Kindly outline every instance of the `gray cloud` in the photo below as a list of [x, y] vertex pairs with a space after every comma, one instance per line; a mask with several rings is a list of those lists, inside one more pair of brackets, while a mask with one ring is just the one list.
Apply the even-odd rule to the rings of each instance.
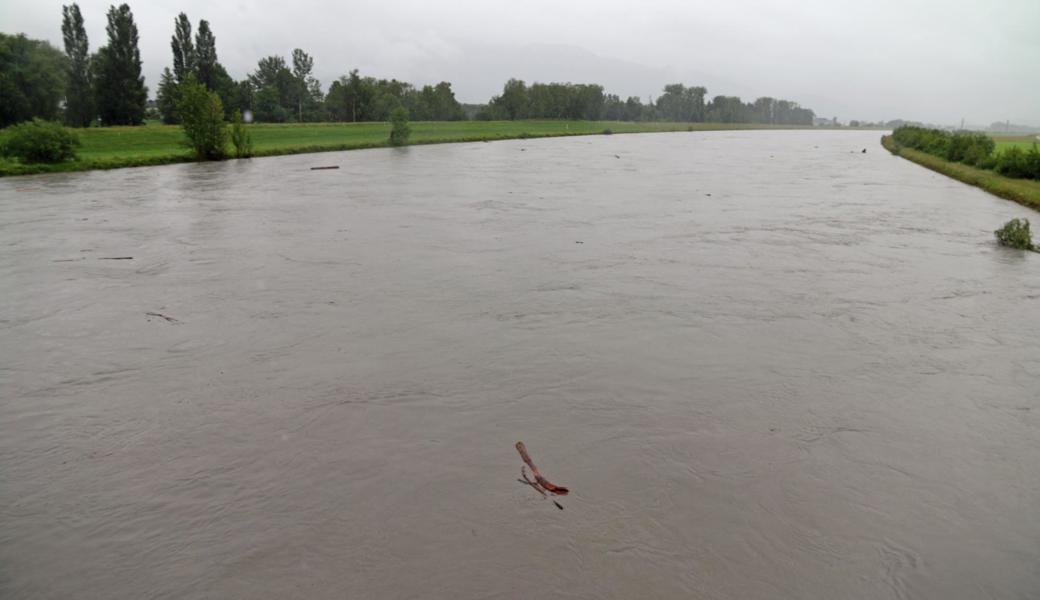
[[[769, 95], [796, 100], [824, 115], [848, 119], [907, 118], [956, 124], [962, 118], [979, 125], [1006, 119], [1040, 124], [1040, 49], [1034, 29], [1040, 21], [1040, 3], [1035, 0], [966, 1], [938, 0], [839, 0], [692, 2], [677, 0], [617, 3], [601, 0], [504, 2], [495, 0], [418, 1], [290, 2], [163, 0], [131, 3], [139, 28], [147, 83], [153, 91], [162, 68], [170, 63], [169, 40], [175, 15], [182, 10], [194, 21], [209, 19], [217, 38], [220, 59], [235, 78], [243, 78], [264, 54], [287, 54], [297, 46], [315, 56], [315, 72], [325, 85], [354, 67], [372, 75], [425, 83], [450, 80], [462, 101], [485, 102], [510, 76], [542, 81], [602, 82], [609, 92], [646, 98], [673, 80], [708, 86], [710, 94]], [[21, 32], [60, 45], [61, 1], [7, 0], [0, 5], [0, 20], [6, 33]], [[109, 2], [82, 1], [93, 49], [104, 42], [104, 15]]]

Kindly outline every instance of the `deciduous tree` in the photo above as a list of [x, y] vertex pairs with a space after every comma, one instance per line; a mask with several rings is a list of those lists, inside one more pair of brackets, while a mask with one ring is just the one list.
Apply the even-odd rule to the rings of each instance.
[[60, 102], [66, 91], [66, 57], [58, 50], [45, 41], [28, 39], [24, 34], [8, 35], [0, 33], [0, 127], [39, 117], [50, 120], [56, 119], [60, 112]]

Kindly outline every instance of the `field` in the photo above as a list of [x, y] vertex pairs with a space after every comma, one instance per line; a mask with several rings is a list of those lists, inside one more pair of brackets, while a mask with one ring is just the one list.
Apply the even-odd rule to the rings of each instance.
[[[77, 132], [82, 143], [78, 160], [56, 165], [23, 165], [16, 162], [0, 160], [0, 176], [47, 172], [74, 171], [153, 165], [192, 161], [191, 155], [183, 144], [184, 137], [180, 126], [145, 125], [137, 127], [113, 127], [84, 129]], [[628, 133], [696, 130], [761, 129], [769, 126], [746, 124], [700, 123], [644, 123], [597, 121], [530, 120], [526, 121], [503, 121], [413, 122], [410, 143], [419, 144], [493, 140], [514, 138], [601, 134], [608, 129], [614, 133]], [[257, 124], [248, 126], [253, 138], [255, 155], [262, 156], [357, 149], [386, 146], [390, 127], [388, 123], [310, 123], [306, 124]]]
[[1030, 135], [993, 135], [992, 137], [996, 143], [996, 151], [999, 152], [1005, 149], [1016, 146], [1024, 150], [1029, 149], [1034, 143], [1040, 145], [1040, 136]]
[[[912, 161], [932, 170], [969, 184], [974, 185], [996, 195], [1019, 203], [1040, 211], [1040, 181], [1008, 178], [989, 170], [977, 168], [959, 163], [951, 162], [927, 153], [896, 145], [891, 136], [883, 136], [882, 145], [887, 149], [897, 155]], [[1006, 141], [998, 141], [998, 149], [1000, 143], [1011, 143]]]

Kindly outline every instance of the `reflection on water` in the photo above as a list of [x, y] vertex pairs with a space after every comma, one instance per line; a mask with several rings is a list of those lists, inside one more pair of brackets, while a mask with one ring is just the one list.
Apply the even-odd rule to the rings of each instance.
[[[635, 135], [421, 147], [0, 180], [0, 276], [3, 282], [0, 427], [0, 596], [7, 598], [385, 598], [474, 597], [677, 598], [1027, 598], [1040, 592], [1040, 316], [1040, 257], [995, 247], [991, 230], [1025, 210], [881, 152], [875, 132], [797, 131]], [[562, 512], [518, 482], [517, 440], [528, 444], [540, 467], [572, 489]]]

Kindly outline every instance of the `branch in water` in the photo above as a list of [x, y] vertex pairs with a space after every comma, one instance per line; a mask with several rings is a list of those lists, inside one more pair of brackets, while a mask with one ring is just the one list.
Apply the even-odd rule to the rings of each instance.
[[544, 490], [555, 495], [565, 495], [569, 493], [569, 488], [554, 485], [542, 476], [537, 468], [533, 463], [529, 455], [523, 442], [517, 442], [516, 447], [523, 461], [531, 470], [535, 480]]

